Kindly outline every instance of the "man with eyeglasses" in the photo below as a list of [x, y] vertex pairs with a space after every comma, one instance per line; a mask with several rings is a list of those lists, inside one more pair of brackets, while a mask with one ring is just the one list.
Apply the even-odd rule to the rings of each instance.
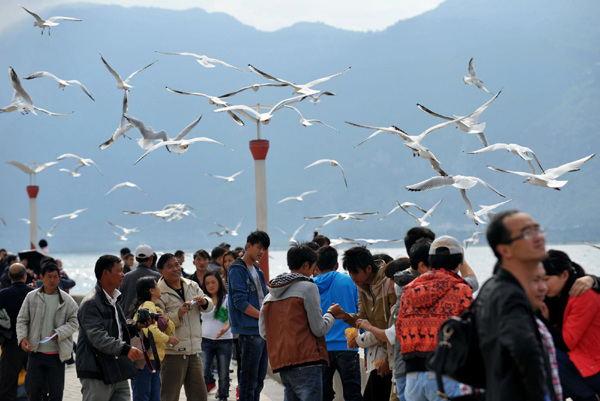
[[553, 385], [550, 364], [547, 354], [544, 350], [531, 305], [525, 290], [533, 279], [538, 263], [547, 257], [545, 246], [545, 230], [530, 216], [515, 209], [496, 214], [489, 223], [486, 234], [488, 242], [498, 260], [493, 276], [481, 289], [475, 309], [479, 345], [483, 355], [486, 378], [486, 401], [507, 400], [526, 400], [530, 401], [557, 400]]

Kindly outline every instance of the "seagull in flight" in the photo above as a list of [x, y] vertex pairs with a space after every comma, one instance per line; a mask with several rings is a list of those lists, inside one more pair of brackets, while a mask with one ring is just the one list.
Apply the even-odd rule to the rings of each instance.
[[9, 67], [9, 77], [14, 90], [12, 99], [10, 105], [0, 109], [0, 114], [17, 111], [24, 115], [28, 114], [30, 112], [37, 116], [36, 110], [52, 116], [63, 117], [67, 116], [73, 113], [63, 114], [54, 113], [35, 106], [31, 97], [23, 87], [16, 73], [12, 67]]
[[295, 200], [299, 202], [303, 201], [303, 197], [310, 194], [315, 193], [318, 191], [316, 190], [310, 190], [312, 191], [307, 191], [298, 196], [294, 196], [285, 198], [277, 202], [278, 204], [291, 200]]
[[223, 237], [225, 235], [226, 231], [225, 230], [221, 232], [215, 231], [211, 232], [207, 235], [211, 235], [214, 234], [218, 236], [219, 237]]
[[494, 95], [494, 94], [488, 91], [483, 84], [483, 80], [482, 82], [477, 76], [473, 65], [473, 58], [471, 58], [469, 62], [468, 69], [468, 71], [469, 77], [463, 77], [463, 82], [468, 85], [475, 84], [476, 87], [488, 93], [489, 94]]
[[443, 201], [443, 197], [433, 207], [424, 213], [423, 217], [419, 218], [410, 212], [401, 204], [397, 201], [397, 203], [398, 207], [411, 216], [412, 216], [421, 227], [425, 227], [431, 224], [425, 220], [429, 217], [430, 217], [439, 204]]
[[[77, 167], [84, 166], [88, 167], [92, 165], [98, 170], [101, 175], [103, 175], [102, 171], [99, 168], [94, 161], [90, 158], [82, 158], [74, 154], [67, 153], [62, 155], [57, 158], [57, 160], [62, 160], [68, 158], [75, 158], [78, 160], [79, 166]], [[76, 168], [75, 173], [77, 170]]]
[[348, 190], [348, 187], [344, 169], [343, 168], [336, 160], [328, 159], [323, 159], [316, 161], [309, 165], [303, 169], [307, 169], [316, 165], [324, 163], [329, 163], [330, 166], [334, 167], [338, 167], [340, 168], [342, 172], [345, 185]]
[[120, 135], [131, 139], [131, 138], [125, 134], [134, 126], [128, 123], [125, 117], [128, 111], [128, 91], [124, 91], [124, 95], [122, 112], [119, 126], [114, 132], [109, 140], [103, 143], [99, 146], [102, 151], [119, 139]]
[[30, 223], [32, 222], [28, 219], [24, 218], [19, 218], [19, 220], [23, 221], [28, 225], [32, 224]]
[[137, 233], [141, 232], [140, 230], [136, 228], [130, 229], [122, 227], [108, 221], [106, 221], [107, 224], [112, 226], [123, 231], [123, 235], [126, 236], [127, 236], [131, 233]]
[[49, 231], [45, 231], [43, 228], [38, 225], [38, 229], [45, 233], [47, 237], [52, 237], [54, 236], [53, 232], [56, 227], [61, 223], [59, 222], [55, 224]]
[[[176, 90], [166, 87], [168, 91], [176, 94], [198, 96], [207, 98], [209, 104], [214, 105], [220, 107], [227, 107], [232, 106], [218, 97], [208, 95], [201, 93], [191, 92], [187, 92]], [[240, 126], [244, 126], [246, 124], [236, 114], [231, 111], [227, 111], [228, 115]]]
[[446, 177], [439, 176], [431, 178], [416, 184], [405, 187], [410, 191], [422, 191], [440, 188], [446, 186], [453, 186], [460, 189], [469, 189], [480, 183], [504, 198], [505, 196], [483, 180], [477, 177], [469, 176], [456, 175], [454, 176], [444, 176]]
[[80, 168], [84, 167], [84, 165], [83, 164], [79, 164], [73, 171], [63, 168], [59, 169], [60, 172], [65, 172], [69, 174], [72, 177], [76, 178], [81, 176], [81, 173], [78, 172]]
[[259, 121], [266, 126], [270, 121], [274, 113], [279, 110], [286, 105], [288, 105], [300, 102], [306, 98], [306, 96], [297, 96], [291, 98], [282, 100], [266, 112], [261, 113], [250, 107], [245, 105], [237, 105], [229, 106], [214, 110], [214, 112], [222, 112], [237, 111], [249, 113], [253, 116], [255, 121]]
[[128, 241], [127, 235], [125, 234], [121, 234], [113, 231], [113, 235], [114, 234], [118, 237], [119, 237], [120, 240], [124, 241]]
[[6, 163], [14, 166], [18, 168], [27, 174], [32, 175], [37, 174], [45, 170], [47, 168], [60, 163], [58, 162], [50, 162], [43, 164], [32, 163], [32, 166], [35, 166], [35, 168], [32, 168], [28, 166], [18, 162], [14, 161], [7, 161]]
[[41, 19], [37, 14], [33, 12], [22, 6], [19, 6], [22, 8], [28, 13], [34, 17], [36, 21], [35, 21], [33, 26], [41, 28], [42, 30], [41, 34], [43, 35], [45, 28], [48, 28], [48, 34], [50, 37], [50, 27], [60, 25], [56, 21], [60, 20], [71, 21], [83, 21], [80, 19], [69, 17], [56, 16], [49, 18], [46, 20]]
[[479, 232], [474, 232], [471, 238], [470, 238], [463, 240], [463, 245], [465, 249], [467, 248], [469, 244], [475, 245], [479, 243], [479, 236], [485, 234], [485, 232], [481, 231], [477, 231]]
[[340, 132], [337, 129], [317, 119], [305, 119], [299, 110], [293, 106], [285, 105], [284, 107], [292, 109], [296, 111], [300, 116], [301, 117], [300, 124], [304, 126], [305, 127], [311, 126], [313, 122], [322, 124], [323, 125], [337, 132]]
[[64, 87], [71, 86], [70, 84], [75, 84], [80, 86], [84, 93], [88, 96], [94, 101], [96, 101], [92, 95], [89, 91], [80, 81], [76, 80], [64, 80], [57, 77], [51, 73], [44, 71], [40, 71], [29, 75], [23, 79], [29, 80], [37, 78], [40, 78], [45, 76], [50, 77], [57, 81], [60, 89], [64, 91]]
[[522, 183], [528, 183], [532, 185], [552, 188], [558, 190], [568, 182], [567, 180], [561, 181], [557, 181], [556, 179], [568, 172], [579, 171], [579, 167], [596, 155], [592, 154], [583, 158], [560, 166], [555, 168], [548, 169], [542, 174], [534, 174], [522, 172], [517, 172], [500, 169], [489, 165], [488, 168], [494, 171], [519, 175], [528, 178]]
[[[476, 134], [485, 147], [490, 146], [484, 133], [486, 123], [479, 123], [478, 120], [480, 116], [497, 98], [501, 94], [502, 90], [500, 90], [496, 95], [469, 115], [456, 122], [459, 129], [470, 134]], [[458, 116], [450, 117], [436, 113], [425, 107], [417, 103], [418, 108], [426, 113], [442, 119], [451, 120], [455, 119]]]
[[245, 215], [242, 219], [233, 230], [226, 227], [216, 222], [214, 222], [214, 224], [223, 229], [225, 233], [231, 234], [232, 236], [236, 236], [238, 235], [238, 231], [242, 224], [245, 219]]
[[283, 230], [279, 229], [278, 230], [284, 234], [289, 240], [290, 244], [294, 244], [297, 245], [298, 243], [298, 242], [295, 238], [300, 231], [305, 227], [307, 223], [304, 223], [304, 224], [297, 228], [291, 237], [285, 232]]
[[240, 71], [245, 72], [249, 71], [238, 68], [220, 60], [208, 57], [204, 55], [199, 55], [192, 53], [175, 53], [155, 51], [157, 53], [165, 55], [174, 55], [191, 56], [197, 58], [197, 62], [201, 65], [206, 68], [214, 68], [215, 64], [231, 68]]
[[81, 213], [89, 209], [87, 208], [83, 208], [85, 209], [80, 209], [68, 214], [56, 216], [57, 217], [52, 218], [52, 220], [56, 220], [64, 218], [74, 219], [78, 217], [80, 213]]
[[466, 190], [461, 188], [462, 189], [459, 189], [462, 197], [467, 206], [467, 210], [464, 213], [467, 217], [477, 225], [482, 224], [488, 224], [484, 221], [475, 213], [471, 203], [466, 193]]
[[384, 239], [353, 239], [342, 237], [337, 237], [340, 239], [346, 241], [346, 243], [364, 242], [371, 246], [377, 243], [394, 243], [401, 242], [404, 240], [402, 239], [390, 239], [392, 240]]
[[118, 89], [124, 90], [128, 90], [134, 86], [129, 85], [129, 82], [132, 77], [138, 73], [146, 69], [155, 64], [158, 60], [134, 72], [130, 75], [123, 81], [121, 77], [105, 60], [100, 53], [100, 58], [108, 70], [115, 78], [117, 82], [116, 85]]
[[405, 202], [401, 204], [397, 203], [396, 201], [397, 204], [393, 209], [384, 216], [379, 219], [381, 221], [387, 218], [388, 217], [401, 207], [405, 208], [405, 209], [412, 206], [424, 213], [428, 212], [416, 204], [409, 202]]
[[124, 214], [129, 215], [152, 215], [158, 218], [167, 219], [167, 221], [180, 220], [184, 216], [191, 214], [196, 217], [190, 210], [194, 210], [189, 206], [185, 204], [167, 204], [162, 210], [156, 211], [147, 211], [143, 212], [129, 211], [123, 211]]
[[347, 213], [327, 214], [322, 216], [312, 217], [306, 217], [303, 219], [309, 220], [313, 220], [325, 218], [330, 217], [330, 219], [320, 226], [314, 229], [317, 230], [337, 220], [348, 220], [350, 219], [358, 221], [364, 221], [364, 219], [355, 216], [369, 216], [378, 214], [378, 212], [349, 212]]
[[116, 185], [110, 190], [105, 194], [105, 196], [111, 193], [117, 189], [123, 187], [135, 188], [145, 195], [147, 196], [148, 194], [144, 191], [137, 185], [133, 183], [129, 182], [123, 182]]
[[531, 161], [533, 157], [536, 162], [542, 173], [544, 173], [544, 170], [541, 165], [537, 157], [533, 151], [529, 148], [515, 144], [497, 143], [472, 152], [467, 152], [467, 154], [478, 154], [490, 151], [501, 150], [506, 150], [520, 157], [528, 163], [531, 169], [532, 174], [536, 174], [536, 171]]
[[123, 116], [132, 126], [138, 130], [142, 137], [138, 139], [138, 143], [141, 148], [146, 150], [152, 148], [153, 144], [153, 141], [157, 141], [160, 140], [165, 141], [169, 140], [168, 134], [163, 130], [157, 132], [150, 126], [146, 127], [144, 123], [140, 120], [132, 116], [127, 114], [123, 114]]
[[479, 205], [480, 209], [481, 210], [475, 212], [475, 216], [481, 217], [487, 220], [489, 220], [495, 213], [494, 214], [493, 210], [508, 203], [512, 201], [514, 199], [509, 199], [509, 200], [496, 204], [488, 206], [484, 205]]
[[246, 170], [242, 170], [232, 175], [227, 177], [225, 176], [214, 175], [207, 173], [205, 173], [205, 175], [211, 177], [225, 180], [227, 182], [233, 182], [235, 181], [235, 177], [239, 175], [245, 171]]

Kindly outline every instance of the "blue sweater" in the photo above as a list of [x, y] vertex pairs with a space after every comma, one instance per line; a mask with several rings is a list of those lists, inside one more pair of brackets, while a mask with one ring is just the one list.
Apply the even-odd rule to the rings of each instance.
[[[336, 271], [332, 271], [319, 275], [313, 279], [318, 288], [320, 295], [322, 308], [325, 310], [333, 303], [338, 303], [343, 310], [348, 313], [358, 313], [358, 293], [357, 288], [350, 276]], [[348, 351], [345, 330], [349, 326], [341, 320], [336, 320], [332, 328], [325, 336], [328, 351]], [[357, 349], [352, 350], [357, 352]]]
[[[231, 330], [233, 334], [255, 335], [259, 335], [258, 319], [248, 316], [243, 312], [251, 305], [260, 311], [258, 292], [253, 278], [248, 268], [240, 257], [228, 268], [229, 283], [228, 281], [228, 302], [230, 317]], [[260, 269], [256, 268], [264, 295], [266, 298], [267, 292], [264, 275]]]

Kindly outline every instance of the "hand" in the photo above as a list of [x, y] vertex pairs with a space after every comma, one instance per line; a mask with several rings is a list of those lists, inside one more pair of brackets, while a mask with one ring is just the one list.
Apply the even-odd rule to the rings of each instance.
[[590, 289], [591, 289], [594, 283], [594, 279], [589, 276], [586, 276], [576, 279], [568, 295], [572, 297], [577, 297], [582, 295]]
[[143, 358], [143, 353], [138, 349], [132, 346], [127, 355], [130, 360], [134, 362], [139, 359], [142, 358]]
[[157, 312], [160, 318], [167, 319], [162, 310], [157, 308]]
[[543, 317], [547, 320], [549, 320], [549, 311], [547, 305], [544, 303], [542, 303], [540, 309], [540, 311]]
[[[55, 334], [56, 333], [54, 329], [47, 337], [49, 337]], [[51, 340], [56, 341], [58, 340], [58, 336], [56, 336]]]
[[392, 372], [389, 366], [389, 362], [387, 358], [386, 356], [386, 358], [377, 369], [378, 375], [383, 376], [381, 377], [386, 376], [390, 374]]
[[370, 331], [372, 328], [373, 327], [368, 320], [364, 319], [358, 319], [356, 323], [356, 328], [358, 329], [362, 329], [366, 331]]
[[33, 281], [28, 284], [30, 287], [37, 288], [36, 286], [36, 282], [34, 281]]
[[352, 339], [348, 344], [348, 349], [351, 349], [358, 348], [358, 345], [356, 341], [356, 337], [355, 339]]
[[152, 318], [148, 318], [150, 319], [145, 323], [137, 323], [137, 328], [140, 330], [146, 328], [147, 328], [151, 325], [155, 323], [155, 322]]
[[180, 307], [178, 311], [178, 315], [180, 319], [182, 317], [186, 314], [191, 311], [192, 305], [191, 307], [191, 302], [187, 301], [188, 302], [184, 302]]
[[209, 302], [202, 296], [198, 295], [193, 298], [194, 302], [195, 300], [199, 305], [203, 306], [207, 304]]
[[216, 336], [216, 339], [218, 339], [223, 335], [229, 330], [229, 327], [223, 327]]
[[24, 338], [21, 342], [21, 348], [26, 352], [28, 352], [32, 350], [32, 347], [28, 340]]
[[179, 342], [179, 340], [174, 336], [169, 336], [168, 344], [170, 344], [174, 346], [178, 344]]
[[328, 308], [328, 312], [329, 312], [333, 315], [335, 319], [341, 319], [345, 316], [345, 312], [343, 311], [339, 305], [334, 303]]

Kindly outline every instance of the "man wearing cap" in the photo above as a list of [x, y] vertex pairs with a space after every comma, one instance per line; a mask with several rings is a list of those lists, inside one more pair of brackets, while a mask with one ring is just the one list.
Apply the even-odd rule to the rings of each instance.
[[[463, 262], [463, 250], [460, 244], [455, 238], [448, 236], [440, 236], [430, 245], [428, 262], [431, 270], [419, 276], [403, 288], [395, 331], [401, 344], [401, 352], [406, 368], [406, 399], [423, 400], [438, 400], [439, 396], [436, 393], [438, 389], [434, 374], [426, 370], [425, 361], [428, 355], [436, 349], [439, 328], [450, 316], [460, 316], [472, 302], [472, 293], [471, 286], [457, 274]], [[449, 397], [456, 397], [462, 395], [460, 384], [447, 378], [443, 378], [445, 394]]]
[[122, 285], [120, 289], [121, 293], [118, 303], [127, 318], [134, 316], [133, 305], [137, 295], [136, 288], [136, 283], [139, 278], [150, 276], [155, 277], [158, 282], [161, 276], [156, 268], [152, 266], [153, 258], [153, 249], [148, 245], [143, 244], [137, 247], [135, 251], [135, 258], [138, 263], [138, 267], [125, 275]]

